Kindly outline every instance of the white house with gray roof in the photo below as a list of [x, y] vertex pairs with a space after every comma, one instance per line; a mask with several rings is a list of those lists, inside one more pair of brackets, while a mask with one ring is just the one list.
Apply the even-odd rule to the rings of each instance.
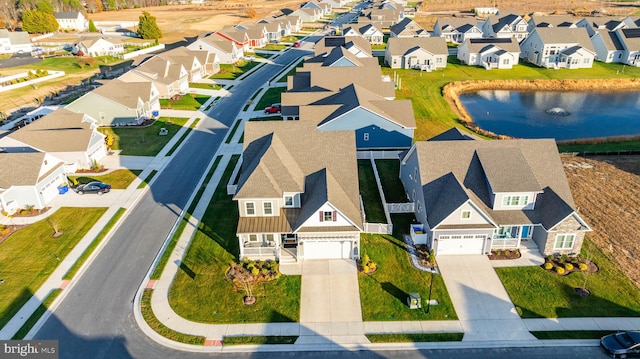
[[65, 107], [67, 109], [73, 112], [85, 114], [96, 120], [99, 126], [116, 126], [139, 125], [146, 119], [154, 117], [153, 112], [160, 111], [159, 96], [159, 91], [152, 82], [124, 82], [118, 79], [114, 79], [82, 96]]
[[64, 161], [70, 172], [75, 172], [75, 169], [86, 169], [91, 167], [94, 162], [99, 162], [108, 155], [105, 140], [105, 136], [97, 130], [96, 120], [83, 113], [75, 113], [63, 108], [60, 108], [17, 130], [0, 139], [0, 147], [13, 152], [30, 151], [46, 152]]
[[284, 122], [250, 122], [246, 124], [242, 164], [234, 197], [238, 204], [239, 219], [236, 233], [239, 241], [240, 258], [263, 259], [274, 259], [283, 261], [299, 261], [305, 259], [327, 259], [334, 258], [357, 259], [360, 255], [360, 234], [363, 229], [363, 217], [360, 205], [355, 139], [352, 131], [320, 132], [310, 123], [288, 121]]
[[0, 53], [31, 53], [33, 49], [29, 35], [27, 32], [19, 31], [9, 31], [5, 29], [0, 29]]
[[391, 38], [400, 37], [429, 37], [430, 35], [428, 31], [421, 27], [418, 23], [413, 20], [406, 17], [396, 24], [392, 25], [389, 32]]
[[633, 66], [640, 66], [640, 28], [629, 28], [623, 29], [616, 30], [616, 34], [618, 37], [624, 49], [623, 58], [622, 62], [628, 65]]
[[557, 27], [536, 27], [525, 40], [520, 43], [521, 53], [521, 58], [540, 67], [553, 68], [565, 68], [570, 69], [591, 68], [596, 54], [591, 41], [585, 28]]
[[123, 74], [118, 79], [124, 82], [143, 82], [147, 81], [153, 83], [156, 89], [158, 89], [160, 98], [170, 98], [176, 95], [187, 93], [189, 86], [189, 72], [185, 69], [184, 65], [159, 56], [155, 56], [147, 61]]
[[220, 64], [231, 64], [241, 60], [244, 56], [244, 50], [243, 46], [239, 46], [234, 42], [226, 40], [214, 34], [204, 35], [199, 37], [193, 42], [186, 47], [190, 50], [205, 51], [216, 54], [219, 60]]
[[591, 230], [578, 213], [565, 174], [554, 139], [508, 140], [445, 139], [416, 142], [401, 161], [400, 177], [408, 197], [414, 204], [416, 217], [422, 226], [415, 224], [416, 230], [422, 230], [428, 235], [422, 239], [437, 255], [458, 254], [485, 254], [495, 250], [519, 248], [522, 240], [533, 240], [543, 254], [579, 254], [585, 233]]
[[483, 33], [483, 38], [514, 38], [516, 42], [520, 42], [528, 36], [528, 23], [520, 16], [516, 14], [508, 14], [497, 19], [497, 21], [493, 22], [491, 17], [487, 18], [488, 19], [479, 25]]
[[70, 12], [58, 12], [54, 14], [54, 16], [59, 25], [59, 30], [74, 30], [83, 31], [88, 28], [88, 21], [81, 12], [75, 11]]
[[422, 37], [418, 38], [389, 38], [385, 52], [384, 62], [392, 68], [400, 68], [409, 69], [414, 68], [428, 71], [432, 71], [439, 68], [445, 68], [447, 63], [448, 51], [446, 41], [443, 37]]
[[461, 43], [470, 38], [483, 38], [483, 31], [478, 26], [476, 20], [473, 18], [438, 18], [434, 26], [433, 36], [438, 37], [443, 37], [447, 42], [456, 43]]
[[595, 52], [595, 60], [607, 63], [621, 63], [625, 61], [626, 57], [624, 57], [625, 53], [624, 46], [620, 40], [617, 33], [615, 32], [604, 29], [596, 29], [591, 37], [592, 44]]
[[32, 206], [36, 209], [43, 209], [59, 194], [58, 187], [67, 182], [65, 171], [65, 162], [48, 153], [31, 150], [20, 149], [14, 152], [10, 148], [0, 153], [0, 207], [5, 213], [12, 214], [19, 210]]
[[511, 37], [506, 38], [476, 39], [467, 39], [463, 44], [458, 47], [457, 58], [464, 64], [483, 67], [488, 70], [493, 69], [510, 69], [519, 62], [520, 48], [516, 40]]

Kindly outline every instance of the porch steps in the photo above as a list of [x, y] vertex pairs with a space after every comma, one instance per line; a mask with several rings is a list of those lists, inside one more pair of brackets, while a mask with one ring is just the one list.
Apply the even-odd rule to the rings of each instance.
[[279, 266], [281, 274], [290, 275], [301, 275], [302, 271], [302, 263], [298, 262], [295, 256], [285, 248], [282, 248], [279, 260], [280, 266]]

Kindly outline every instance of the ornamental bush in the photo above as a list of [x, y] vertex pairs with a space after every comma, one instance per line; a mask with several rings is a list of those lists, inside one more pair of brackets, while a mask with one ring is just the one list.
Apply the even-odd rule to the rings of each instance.
[[551, 270], [553, 268], [553, 264], [549, 262], [546, 262], [544, 265], [544, 269], [549, 270]]
[[565, 268], [568, 272], [569, 271], [573, 270], [574, 266], [572, 265], [574, 264], [568, 263], [565, 264]]
[[588, 265], [584, 263], [580, 263], [579, 266], [578, 266], [581, 271], [586, 271], [588, 269]]
[[556, 271], [558, 275], [559, 274], [561, 275], [565, 273], [565, 269], [561, 267], [556, 267]]

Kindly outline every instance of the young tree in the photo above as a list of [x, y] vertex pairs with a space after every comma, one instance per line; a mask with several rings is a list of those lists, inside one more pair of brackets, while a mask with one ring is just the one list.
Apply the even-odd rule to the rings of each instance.
[[88, 31], [91, 32], [98, 32], [98, 31], [92, 19], [90, 19], [88, 23]]
[[139, 36], [144, 39], [158, 39], [162, 37], [162, 33], [156, 22], [156, 18], [149, 13], [144, 10], [142, 14], [139, 18], [138, 31]]

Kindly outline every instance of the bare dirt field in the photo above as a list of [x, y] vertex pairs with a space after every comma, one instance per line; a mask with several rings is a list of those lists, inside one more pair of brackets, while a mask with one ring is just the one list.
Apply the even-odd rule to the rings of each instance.
[[614, 260], [636, 285], [640, 287], [640, 259], [637, 254], [640, 253], [640, 232], [635, 228], [640, 218], [640, 156], [614, 156], [592, 157], [562, 156], [565, 170], [579, 213], [594, 230], [587, 236], [610, 257]]
[[[179, 42], [190, 37], [194, 37], [203, 32], [217, 31], [226, 25], [231, 25], [247, 21], [256, 20], [271, 15], [282, 14], [281, 9], [288, 9], [295, 10], [299, 8], [302, 1], [298, 0], [253, 0], [249, 1], [222, 1], [199, 5], [176, 5], [114, 11], [92, 14], [88, 17], [96, 21], [117, 21], [121, 20], [130, 21], [136, 21], [144, 10], [157, 18], [157, 23], [164, 35], [160, 42], [167, 43]], [[254, 19], [248, 17], [244, 7], [249, 2], [257, 14]]]

